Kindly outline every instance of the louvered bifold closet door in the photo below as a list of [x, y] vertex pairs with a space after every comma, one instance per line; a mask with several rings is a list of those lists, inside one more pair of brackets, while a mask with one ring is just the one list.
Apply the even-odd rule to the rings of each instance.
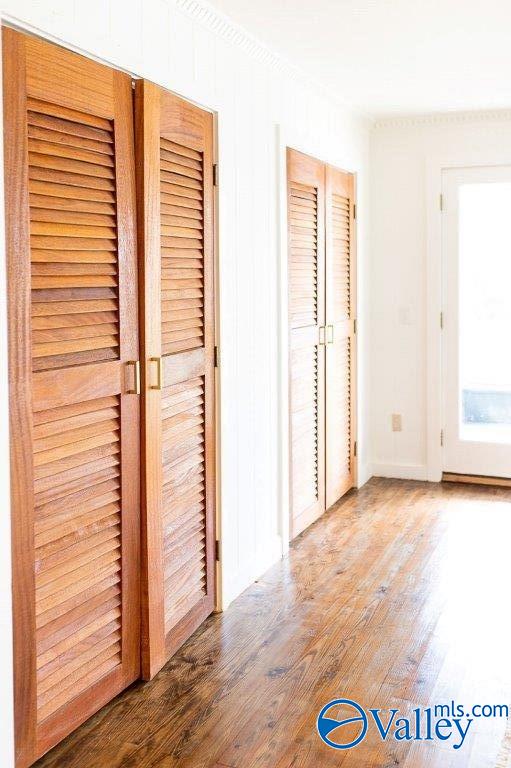
[[293, 150], [287, 150], [288, 198], [288, 247], [290, 362], [290, 453], [291, 537], [296, 536], [325, 511], [324, 422], [324, 361], [325, 349], [320, 336], [320, 329], [324, 324], [324, 165], [316, 160]]
[[326, 289], [326, 497], [327, 508], [333, 504], [354, 485], [355, 407], [355, 300], [355, 256], [354, 175], [326, 166], [326, 267], [325, 271]]
[[18, 766], [27, 766], [139, 676], [138, 520], [139, 516], [138, 455], [139, 398], [127, 392], [133, 388], [134, 362], [138, 355], [134, 162], [131, 85], [129, 77], [50, 44], [3, 29], [5, 158], [9, 320], [9, 363], [11, 429], [16, 753]]
[[146, 512], [143, 523], [143, 556], [144, 560], [142, 669], [144, 677], [151, 678], [213, 610], [215, 577], [215, 471], [213, 209], [213, 116], [147, 81], [139, 81], [136, 90], [137, 149], [140, 251], [143, 256], [142, 331], [144, 368], [144, 487]]

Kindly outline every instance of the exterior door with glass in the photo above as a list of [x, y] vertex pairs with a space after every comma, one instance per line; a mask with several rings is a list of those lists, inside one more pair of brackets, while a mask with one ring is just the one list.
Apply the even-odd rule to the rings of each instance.
[[444, 169], [442, 177], [443, 213], [442, 228], [443, 276], [443, 472], [498, 477], [511, 477], [511, 166]]

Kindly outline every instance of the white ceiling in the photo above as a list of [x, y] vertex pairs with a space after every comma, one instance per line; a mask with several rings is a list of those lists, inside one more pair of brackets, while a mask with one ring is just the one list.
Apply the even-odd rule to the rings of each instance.
[[210, 0], [211, 4], [242, 26], [272, 50], [321, 82], [345, 102], [366, 113], [379, 116], [404, 113], [511, 108], [511, 0]]

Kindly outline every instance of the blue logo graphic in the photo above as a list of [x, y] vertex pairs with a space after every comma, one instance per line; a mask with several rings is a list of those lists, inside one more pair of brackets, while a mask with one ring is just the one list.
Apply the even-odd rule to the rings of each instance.
[[[317, 730], [322, 740], [328, 745], [336, 749], [349, 749], [356, 746], [365, 738], [368, 727], [368, 722], [366, 713], [359, 704], [349, 699], [336, 699], [331, 701], [322, 708], [317, 719]], [[359, 723], [359, 733], [357, 737], [346, 743], [344, 737], [347, 730], [344, 726], [355, 723]], [[342, 719], [327, 716], [332, 709], [339, 706], [352, 715]], [[348, 733], [352, 734], [352, 729], [349, 729]]]
[[358, 745], [366, 736], [369, 724], [374, 728], [382, 741], [393, 739], [398, 742], [407, 741], [431, 741], [435, 739], [444, 742], [450, 741], [452, 748], [457, 751], [462, 747], [472, 724], [477, 718], [509, 718], [510, 706], [503, 704], [475, 704], [471, 708], [456, 703], [453, 699], [450, 703], [436, 704], [425, 708], [417, 707], [407, 716], [403, 716], [397, 708], [384, 709], [379, 707], [364, 709], [356, 702], [347, 698], [339, 698], [331, 701], [322, 708], [317, 719], [317, 731], [324, 743], [335, 749], [350, 749]]

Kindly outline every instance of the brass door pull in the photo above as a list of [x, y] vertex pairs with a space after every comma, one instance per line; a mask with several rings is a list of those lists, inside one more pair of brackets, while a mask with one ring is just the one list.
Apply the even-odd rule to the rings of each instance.
[[157, 367], [157, 383], [149, 386], [149, 389], [154, 390], [161, 390], [163, 385], [162, 370], [162, 364], [161, 357], [151, 357], [148, 361], [156, 363]]
[[333, 344], [334, 342], [334, 326], [332, 325], [328, 325], [327, 327], [326, 325], [327, 331], [327, 338], [326, 343], [329, 344]]
[[326, 344], [325, 335], [325, 326], [320, 326], [319, 329], [319, 345], [324, 345]]
[[127, 361], [126, 366], [133, 366], [133, 373], [134, 389], [126, 389], [126, 394], [133, 394], [140, 395], [140, 361]]

